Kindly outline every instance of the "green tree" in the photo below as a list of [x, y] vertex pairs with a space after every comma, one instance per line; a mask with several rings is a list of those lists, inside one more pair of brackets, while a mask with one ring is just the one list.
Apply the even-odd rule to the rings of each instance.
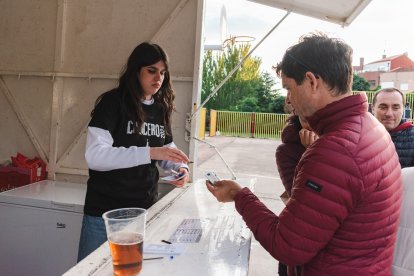
[[266, 72], [261, 75], [261, 79], [258, 86], [256, 93], [258, 100], [258, 105], [260, 108], [259, 112], [274, 113], [283, 113], [283, 105], [281, 109], [275, 108], [281, 96], [284, 104], [284, 97], [280, 95], [279, 91], [274, 88], [276, 83], [274, 78], [270, 74]]
[[257, 98], [252, 96], [250, 96], [243, 98], [240, 102], [239, 107], [240, 105], [240, 110], [238, 111], [247, 112], [254, 112], [258, 110], [258, 102]]
[[215, 78], [215, 72], [217, 69], [217, 63], [212, 54], [212, 51], [207, 51], [204, 56], [203, 64], [202, 81], [202, 101], [204, 101], [205, 100], [209, 93], [208, 92], [213, 90], [217, 84]]
[[[247, 109], [257, 112], [272, 112], [269, 110], [270, 102], [275, 101], [280, 94], [274, 89], [275, 81], [270, 74], [260, 72], [261, 58], [249, 56], [241, 66], [206, 104], [205, 107], [220, 110], [226, 110], [241, 111]], [[242, 44], [240, 45], [230, 45], [224, 51], [219, 53], [208, 51], [204, 55], [203, 68], [202, 93], [201, 98], [203, 102], [219, 84], [240, 61], [246, 56], [250, 49], [250, 44]]]
[[353, 75], [353, 79], [352, 90], [355, 91], [369, 91], [370, 89], [370, 83], [364, 78], [356, 74]]
[[273, 113], [285, 113], [284, 107], [285, 105], [285, 97], [280, 95], [278, 95], [274, 101], [269, 102], [268, 107], [268, 111], [266, 112]]

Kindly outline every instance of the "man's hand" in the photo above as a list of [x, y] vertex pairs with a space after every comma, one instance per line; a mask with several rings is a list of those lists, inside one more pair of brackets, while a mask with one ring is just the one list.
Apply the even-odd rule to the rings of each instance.
[[223, 180], [215, 182], [215, 185], [212, 185], [207, 179], [206, 184], [207, 188], [216, 198], [219, 202], [230, 202], [234, 201], [234, 198], [236, 195], [242, 188], [239, 184], [233, 181], [229, 180]]
[[171, 161], [177, 163], [187, 163], [189, 162], [189, 158], [187, 157], [185, 153], [178, 149], [173, 147], [151, 147], [150, 150], [150, 158], [153, 160], [166, 160]]

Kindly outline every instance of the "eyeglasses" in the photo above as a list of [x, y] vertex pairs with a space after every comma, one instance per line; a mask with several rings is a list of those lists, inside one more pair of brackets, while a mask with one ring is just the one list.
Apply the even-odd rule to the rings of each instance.
[[315, 76], [317, 78], [319, 78], [319, 74], [314, 72], [316, 71], [312, 69], [311, 70], [310, 66], [309, 66], [305, 63], [300, 60], [291, 54], [290, 53], [286, 53], [286, 55], [303, 67], [308, 71], [312, 72]]

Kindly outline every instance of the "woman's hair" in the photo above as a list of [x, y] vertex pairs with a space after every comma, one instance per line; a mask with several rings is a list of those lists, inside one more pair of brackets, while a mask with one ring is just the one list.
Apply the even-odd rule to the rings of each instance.
[[[163, 60], [166, 68], [163, 82], [158, 92], [153, 96], [155, 104], [160, 104], [165, 113], [164, 120], [167, 134], [171, 131], [171, 114], [175, 109], [174, 102], [175, 96], [170, 79], [168, 58], [165, 52], [159, 45], [147, 42], [143, 42], [134, 49], [130, 55], [126, 64], [122, 70], [117, 90], [118, 93], [122, 93], [122, 99], [128, 114], [131, 118], [137, 122], [134, 125], [135, 133], [139, 133], [144, 120], [145, 115], [143, 109], [144, 92], [138, 78], [138, 74], [143, 67], [149, 66]], [[97, 99], [95, 106], [100, 100], [102, 96]]]

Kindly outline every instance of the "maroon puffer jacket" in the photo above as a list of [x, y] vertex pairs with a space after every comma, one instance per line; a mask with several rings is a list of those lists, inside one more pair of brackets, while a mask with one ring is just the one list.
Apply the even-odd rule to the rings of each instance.
[[316, 275], [391, 275], [392, 258], [400, 210], [402, 189], [401, 180], [401, 170], [395, 148], [385, 128], [368, 112], [366, 97], [361, 95], [353, 95], [330, 104], [317, 112], [311, 118], [306, 118], [319, 137], [306, 151], [299, 162], [295, 176], [291, 197], [285, 208], [278, 217], [268, 209], [245, 187], [235, 197], [236, 207], [259, 242], [273, 257], [288, 265], [303, 265], [303, 276]]

